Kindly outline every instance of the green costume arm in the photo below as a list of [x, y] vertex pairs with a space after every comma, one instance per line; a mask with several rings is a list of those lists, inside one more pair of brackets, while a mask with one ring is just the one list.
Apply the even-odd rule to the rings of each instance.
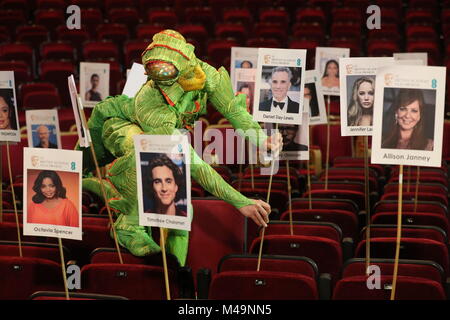
[[222, 67], [218, 70], [206, 63], [199, 60], [203, 70], [206, 74], [206, 79], [205, 88], [208, 94], [208, 99], [219, 112], [226, 117], [235, 129], [243, 129], [250, 141], [257, 146], [262, 146], [268, 136], [261, 130], [261, 127], [246, 110], [246, 97], [244, 94], [234, 95], [229, 76], [227, 71]]
[[[92, 142], [99, 165], [99, 166], [103, 166], [113, 161], [115, 158], [111, 149], [106, 148], [103, 142], [103, 127], [106, 120], [116, 117], [123, 119], [129, 119], [128, 115], [133, 105], [134, 100], [124, 95], [113, 97], [109, 97], [103, 101], [98, 103], [93, 110], [87, 125], [89, 129]], [[78, 148], [85, 151], [83, 154], [83, 166], [84, 170], [90, 170], [94, 169], [94, 164], [90, 152], [86, 152], [88, 148]]]

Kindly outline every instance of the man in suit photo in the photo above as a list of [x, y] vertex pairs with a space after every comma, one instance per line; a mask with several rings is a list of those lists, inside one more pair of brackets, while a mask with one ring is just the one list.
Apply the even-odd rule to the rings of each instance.
[[291, 86], [292, 72], [288, 67], [274, 67], [272, 71], [270, 83], [271, 85], [272, 99], [261, 102], [259, 106], [259, 111], [270, 112], [275, 113], [280, 115], [288, 113], [299, 113], [299, 103], [293, 101], [287, 96], [287, 92], [288, 92]]

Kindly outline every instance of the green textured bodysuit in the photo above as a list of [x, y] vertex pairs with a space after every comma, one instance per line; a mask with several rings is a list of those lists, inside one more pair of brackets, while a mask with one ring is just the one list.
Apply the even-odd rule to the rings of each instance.
[[[100, 166], [106, 165], [106, 174], [103, 180], [110, 207], [118, 216], [115, 225], [119, 243], [135, 255], [142, 256], [160, 251], [160, 248], [151, 236], [151, 228], [139, 226], [135, 156], [133, 136], [137, 134], [164, 135], [180, 134], [180, 129], [193, 125], [200, 115], [205, 114], [208, 100], [230, 122], [235, 129], [251, 130], [254, 134], [247, 138], [260, 147], [267, 138], [259, 125], [246, 110], [246, 95], [234, 95], [227, 71], [223, 67], [218, 70], [194, 57], [196, 65], [202, 69], [206, 76], [205, 84], [201, 90], [185, 91], [178, 81], [166, 86], [150, 79], [143, 85], [134, 98], [130, 98], [124, 95], [110, 97], [96, 105], [88, 122], [93, 144]], [[245, 197], [233, 188], [208, 164], [200, 159], [191, 146], [191, 175], [206, 191], [238, 208], [253, 204], [252, 200]], [[181, 265], [185, 265], [188, 248], [188, 231], [170, 229], [167, 238], [167, 251], [177, 257]], [[85, 178], [83, 182], [83, 188], [92, 192], [99, 193], [99, 181], [95, 178]], [[89, 153], [85, 151], [84, 164], [86, 170], [92, 169]]]

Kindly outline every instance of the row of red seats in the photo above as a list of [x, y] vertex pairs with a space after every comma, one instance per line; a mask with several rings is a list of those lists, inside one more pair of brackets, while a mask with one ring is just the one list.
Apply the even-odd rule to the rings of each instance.
[[[339, 276], [343, 267], [343, 254], [340, 242], [342, 238], [336, 228], [329, 224], [311, 224], [309, 228], [307, 224], [300, 225], [296, 224], [295, 236], [279, 235], [272, 227], [281, 224], [274, 221], [267, 229], [264, 247], [264, 253], [271, 254], [280, 254], [292, 256], [305, 256], [313, 260], [318, 269], [317, 273], [330, 273], [332, 277], [332, 283], [336, 283], [336, 290], [345, 283], [349, 281], [346, 269], [348, 265], [344, 267], [343, 276]], [[187, 262], [193, 271], [200, 271], [199, 266], [210, 267], [213, 272], [224, 263], [219, 263], [222, 254], [226, 254], [242, 251], [242, 232], [236, 227], [232, 235], [222, 226], [229, 224], [233, 219], [236, 226], [243, 226], [242, 222], [238, 223], [243, 218], [238, 215], [220, 214], [216, 211], [230, 210], [230, 206], [216, 201], [214, 208], [211, 201], [197, 200], [193, 202], [197, 216], [191, 235], [191, 252]], [[128, 289], [135, 288], [132, 275], [138, 269], [140, 275], [146, 268], [142, 266], [133, 268], [126, 265], [117, 265], [117, 256], [109, 250], [109, 254], [99, 260], [91, 256], [90, 264], [82, 269], [94, 272], [93, 281], [87, 280], [82, 287], [86, 290], [96, 288], [93, 292], [107, 294], [117, 294], [132, 298], [138, 298]], [[439, 237], [447, 242], [443, 232], [439, 233], [434, 229], [422, 229], [409, 226], [405, 228], [405, 237], [402, 243], [402, 258], [411, 258], [434, 261], [443, 268], [440, 272], [444, 275], [448, 273], [448, 256], [444, 242], [439, 241]], [[392, 258], [396, 239], [390, 238], [395, 232], [395, 226], [373, 226], [372, 243], [372, 258]], [[117, 276], [117, 270], [132, 270], [128, 280], [123, 279], [120, 286], [113, 285], [111, 279]], [[267, 290], [262, 286], [257, 296], [263, 298], [276, 299], [283, 296]], [[216, 228], [205, 233], [206, 228], [212, 228], [207, 222], [211, 219], [217, 219], [220, 215], [222, 222]], [[164, 292], [161, 288], [151, 295], [146, 292], [146, 298], [164, 299]], [[274, 271], [264, 259], [261, 265], [261, 277], [266, 277], [265, 271]], [[222, 277], [220, 268], [219, 275], [214, 275], [209, 298], [218, 298], [211, 292], [220, 292], [221, 290], [214, 291], [216, 278]], [[362, 240], [357, 249], [356, 256], [364, 256], [364, 240]], [[211, 244], [211, 251], [197, 248], [204, 240]], [[138, 263], [143, 261], [129, 255], [125, 263]], [[255, 239], [249, 251], [254, 252], [259, 249], [258, 239]], [[254, 286], [243, 286], [247, 289], [238, 292], [244, 296]], [[250, 280], [245, 273], [238, 276], [246, 283]], [[287, 234], [288, 224], [281, 225], [283, 234]], [[430, 237], [430, 231], [433, 232], [435, 238], [424, 241], [424, 237]], [[235, 239], [235, 244], [229, 241], [223, 242], [228, 233], [227, 239]], [[100, 262], [110, 264], [93, 266]], [[156, 278], [162, 279], [161, 270]], [[364, 263], [360, 263], [359, 270], [365, 270], [362, 267]], [[384, 270], [383, 277], [391, 273]], [[290, 290], [284, 294], [295, 294]], [[364, 273], [360, 271], [358, 276], [362, 277]], [[150, 280], [156, 276], [146, 276]], [[57, 250], [54, 254], [54, 259], [57, 258]], [[399, 276], [407, 275], [400, 271]], [[437, 299], [436, 295], [427, 298]], [[381, 291], [374, 296], [380, 297]], [[437, 281], [441, 289], [442, 282]], [[9, 251], [17, 251], [17, 247]], [[362, 297], [370, 297], [373, 293]], [[283, 260], [283, 266], [288, 264]], [[405, 264], [415, 264], [410, 261]], [[103, 272], [103, 277], [97, 276]], [[197, 253], [202, 252], [201, 258]], [[418, 261], [419, 266], [424, 263]], [[417, 285], [418, 281], [411, 281]], [[335, 290], [335, 298], [338, 296]], [[297, 272], [302, 273], [298, 268]], [[111, 265], [112, 261], [116, 265]], [[280, 262], [277, 267], [281, 267]], [[140, 298], [145, 298], [141, 294]], [[318, 297], [313, 295], [313, 299]], [[223, 292], [231, 292], [227, 290]]]
[[[287, 24], [294, 21], [314, 21], [324, 25], [329, 21], [344, 21], [348, 19], [361, 23], [365, 18], [367, 3], [363, 10], [357, 6], [343, 4], [343, 7], [331, 6], [310, 6], [296, 2], [296, 6], [290, 8], [276, 6], [272, 3], [268, 6], [260, 2], [256, 8], [241, 5], [232, 7], [214, 6], [205, 6], [201, 5], [191, 6], [184, 1], [182, 8], [176, 6], [169, 6], [157, 8], [148, 6], [138, 9], [134, 4], [123, 1], [120, 8], [106, 8], [104, 12], [98, 7], [98, 3], [88, 8], [83, 8], [81, 12], [86, 25], [96, 25], [108, 20], [114, 23], [124, 23], [132, 27], [143, 20], [153, 23], [160, 23], [164, 25], [174, 25], [180, 22], [193, 22], [201, 20], [207, 27], [213, 26], [215, 21], [237, 21], [249, 24], [256, 20]], [[427, 4], [427, 6], [417, 8], [412, 5], [406, 9], [404, 14], [406, 23], [411, 24], [434, 23], [440, 15], [437, 9]], [[65, 8], [37, 8], [33, 13], [36, 23], [43, 24], [51, 28], [65, 21]], [[4, 24], [18, 24], [25, 23], [28, 17], [27, 6], [13, 8], [4, 4], [0, 7], [6, 12], [10, 13]], [[402, 15], [402, 9], [382, 5], [382, 15], [386, 21], [390, 19], [395, 21], [395, 17]], [[444, 21], [448, 15], [444, 9], [441, 16]]]

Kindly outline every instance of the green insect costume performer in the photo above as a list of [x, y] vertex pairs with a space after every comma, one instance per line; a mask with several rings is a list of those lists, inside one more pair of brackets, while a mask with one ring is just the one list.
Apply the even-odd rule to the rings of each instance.
[[[161, 251], [157, 243], [152, 239], [150, 227], [139, 226], [135, 155], [132, 137], [137, 134], [164, 135], [181, 134], [179, 129], [190, 127], [199, 116], [206, 113], [207, 100], [229, 120], [233, 127], [244, 130], [254, 129], [255, 134], [248, 137], [254, 144], [274, 150], [280, 145], [280, 136], [268, 138], [246, 110], [246, 97], [242, 94], [234, 96], [228, 73], [223, 67], [218, 70], [197, 58], [194, 53], [194, 47], [186, 41], [180, 33], [172, 30], [165, 30], [153, 36], [153, 41], [142, 54], [142, 61], [149, 79], [132, 99], [124, 95], [110, 97], [96, 105], [88, 122], [93, 144], [100, 166], [106, 165], [107, 172], [102, 182], [105, 186], [109, 205], [118, 216], [114, 226], [117, 233], [119, 244], [138, 257]], [[269, 205], [262, 201], [248, 199], [226, 183], [214, 169], [200, 159], [191, 147], [191, 175], [205, 190], [238, 208], [243, 215], [253, 219], [258, 225], [264, 225], [268, 221]], [[167, 251], [177, 257], [181, 265], [185, 265], [188, 248], [188, 232], [170, 229], [167, 236]], [[83, 189], [99, 194], [99, 181], [95, 178], [85, 178], [83, 182]], [[84, 166], [87, 171], [93, 168], [88, 152], [84, 152]]]

